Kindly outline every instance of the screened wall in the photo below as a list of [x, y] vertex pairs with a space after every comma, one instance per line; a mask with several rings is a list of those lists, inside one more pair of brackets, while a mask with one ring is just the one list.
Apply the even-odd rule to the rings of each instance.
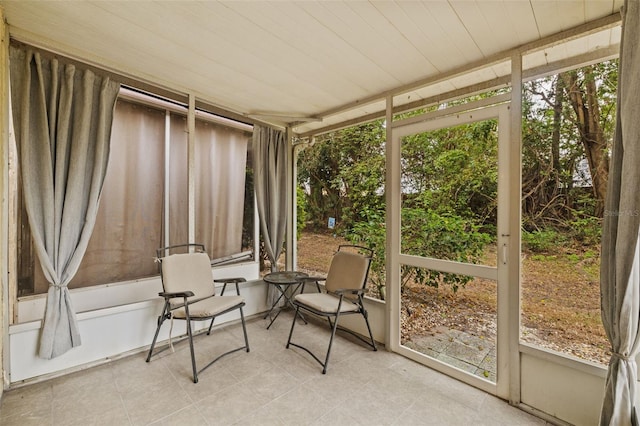
[[[95, 228], [80, 268], [70, 284], [70, 289], [133, 280], [158, 274], [154, 260], [156, 249], [164, 245], [188, 242], [188, 139], [186, 115], [149, 104], [128, 100], [121, 97], [116, 104], [112, 134], [110, 160]], [[194, 178], [195, 184], [195, 241], [203, 243], [213, 260], [252, 251], [253, 220], [253, 198], [252, 179], [246, 179], [250, 164], [249, 132], [208, 121], [202, 113], [196, 121]], [[19, 296], [46, 292], [49, 284], [44, 277], [35, 254], [31, 247], [28, 220], [24, 213], [18, 216], [18, 264]]]

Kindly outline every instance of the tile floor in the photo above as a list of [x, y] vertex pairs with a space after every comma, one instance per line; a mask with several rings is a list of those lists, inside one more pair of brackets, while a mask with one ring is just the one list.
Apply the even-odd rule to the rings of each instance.
[[[175, 353], [165, 351], [148, 363], [143, 362], [146, 354], [138, 354], [80, 372], [5, 391], [0, 406], [0, 425], [233, 425], [546, 425], [545, 421], [532, 416], [494, 397], [400, 356], [381, 350], [375, 351], [337, 335], [327, 375], [322, 375], [320, 366], [306, 353], [296, 348], [284, 349], [292, 316], [285, 311], [267, 331], [266, 321], [258, 318], [247, 323], [251, 353], [237, 352], [220, 360], [200, 375], [198, 384], [192, 383], [188, 345], [183, 341], [175, 345]], [[207, 360], [242, 341], [242, 330], [239, 324], [216, 330], [211, 336], [198, 336], [196, 343], [198, 359]], [[295, 341], [322, 352], [329, 336], [326, 326], [296, 324]]]

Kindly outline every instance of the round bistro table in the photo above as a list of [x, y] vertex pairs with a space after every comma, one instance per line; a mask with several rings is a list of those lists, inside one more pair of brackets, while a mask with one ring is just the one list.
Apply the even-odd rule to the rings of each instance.
[[305, 272], [289, 271], [271, 272], [263, 277], [264, 282], [276, 288], [279, 294], [278, 298], [275, 300], [270, 309], [266, 314], [263, 319], [265, 319], [271, 315], [274, 309], [278, 308], [278, 305], [283, 298], [285, 299], [284, 306], [279, 308], [275, 316], [271, 320], [267, 328], [268, 330], [282, 310], [288, 306], [295, 308], [292, 301], [292, 296], [300, 289], [304, 282], [301, 278], [309, 277]]

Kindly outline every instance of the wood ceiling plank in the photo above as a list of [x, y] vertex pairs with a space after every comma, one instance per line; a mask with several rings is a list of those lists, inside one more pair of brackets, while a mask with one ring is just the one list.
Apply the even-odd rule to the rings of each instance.
[[[451, 39], [442, 36], [440, 25], [434, 15], [428, 10], [427, 10], [422, 2], [399, 2], [396, 3], [406, 17], [419, 32], [420, 35], [418, 40], [423, 40], [420, 44], [421, 53], [431, 61], [439, 72], [443, 72], [460, 66], [463, 56], [456, 45]], [[384, 1], [375, 4], [387, 14], [387, 9], [386, 5], [395, 3], [391, 3]]]
[[[265, 2], [253, 3], [238, 2], [231, 5], [234, 10], [243, 15], [253, 23], [260, 26], [270, 33], [272, 37], [257, 40], [251, 44], [251, 54], [273, 60], [276, 57], [286, 68], [294, 70], [298, 76], [308, 82], [319, 86], [333, 94], [349, 92], [361, 97], [367, 90], [361, 84], [360, 73], [355, 70], [352, 74], [346, 73], [341, 65], [331, 60], [336, 51], [323, 37], [324, 27], [313, 28], [309, 22], [302, 23], [301, 19], [309, 15], [300, 9], [286, 5], [280, 9], [280, 3], [269, 3]], [[284, 15], [289, 25], [280, 25], [283, 19]]]
[[517, 36], [518, 44], [521, 45], [541, 38], [536, 21], [534, 12], [529, 2], [525, 2], [505, 0], [499, 4], [507, 11], [511, 24], [512, 34], [507, 36], [510, 38]]
[[[393, 16], [384, 14], [372, 4], [367, 2], [347, 2], [348, 7], [352, 10], [354, 15], [361, 17], [366, 26], [363, 30], [376, 35], [378, 39], [374, 40], [375, 48], [371, 49], [376, 61], [383, 61], [383, 65], [388, 69], [391, 74], [404, 84], [412, 82], [417, 72], [421, 72], [425, 76], [433, 75], [437, 70], [428, 58], [429, 55], [423, 55], [416, 47], [411, 40], [404, 35], [401, 29], [402, 25], [393, 20]], [[364, 43], [370, 45], [370, 41], [365, 37]]]
[[422, 5], [427, 11], [429, 15], [436, 17], [434, 25], [429, 29], [429, 33], [446, 44], [451, 47], [451, 54], [455, 54], [459, 55], [458, 60], [460, 64], [469, 63], [483, 59], [483, 54], [463, 24], [458, 16], [448, 2], [437, 2], [423, 2]]
[[[320, 108], [325, 105], [333, 103], [336, 99], [315, 82], [299, 78], [305, 73], [298, 72], [294, 66], [262, 54], [259, 46], [254, 49], [242, 49], [242, 45], [230, 39], [238, 27], [228, 28], [220, 22], [239, 22], [235, 12], [223, 9], [214, 11], [197, 8], [177, 11], [176, 7], [182, 7], [180, 3], [162, 3], [163, 8], [156, 18], [151, 12], [142, 17], [145, 9], [128, 9], [126, 14], [158, 38], [162, 38], [168, 23], [166, 17], [171, 16], [171, 39], [162, 44], [171, 58], [179, 59], [178, 63], [165, 71], [171, 73], [180, 73], [185, 67], [209, 80], [209, 85], [216, 85], [218, 93], [237, 94], [244, 92], [252, 85], [261, 84], [261, 89], [256, 91], [252, 98], [254, 103], [271, 104], [275, 95], [281, 98], [291, 97], [292, 93], [286, 93], [287, 87], [293, 88], [292, 92], [304, 92], [309, 95], [308, 99], [319, 101], [317, 105], [305, 105], [307, 110]], [[246, 23], [243, 28], [254, 28], [256, 40], [264, 40], [264, 43], [276, 43], [270, 35]], [[243, 105], [243, 110], [251, 109], [251, 101]], [[257, 96], [261, 93], [266, 93], [261, 99]], [[279, 52], [284, 53], [287, 49], [281, 48]], [[161, 57], [163, 52], [156, 52]]]
[[586, 22], [585, 15], [585, 0], [530, 0], [533, 9], [540, 34], [543, 37], [562, 31], [566, 30], [579, 24]]
[[341, 46], [347, 55], [346, 60], [350, 57], [363, 62], [362, 72], [365, 68], [375, 73], [375, 77], [370, 79], [373, 86], [380, 87], [380, 82], [396, 83], [400, 82], [387, 70], [384, 61], [397, 59], [397, 55], [390, 59], [380, 52], [384, 49], [379, 47], [380, 38], [371, 29], [363, 19], [357, 16], [347, 4], [335, 2], [304, 2], [299, 4], [305, 10], [323, 26], [332, 32], [337, 39], [336, 45]]
[[[435, 72], [441, 71], [434, 63], [441, 63], [451, 57], [450, 52], [447, 52], [440, 42], [431, 38], [420, 27], [426, 24], [423, 22], [425, 13], [423, 8], [421, 9], [422, 15], [412, 17], [405, 8], [407, 2], [394, 2], [382, 0], [380, 1], [373, 1], [372, 4], [394, 27], [400, 37], [404, 38], [407, 42], [429, 62]], [[445, 69], [454, 65], [453, 61], [449, 64], [445, 64]]]
[[585, 0], [585, 18], [587, 21], [594, 20], [600, 17], [615, 13], [618, 13], [623, 5], [624, 0], [604, 0], [592, 1]]
[[[516, 42], [518, 46], [540, 38], [532, 9], [528, 2], [512, 1], [477, 1], [478, 14], [484, 18], [484, 26], [476, 27], [472, 33], [486, 56], [502, 51], [508, 50]], [[461, 14], [467, 8], [463, 8], [457, 12]]]

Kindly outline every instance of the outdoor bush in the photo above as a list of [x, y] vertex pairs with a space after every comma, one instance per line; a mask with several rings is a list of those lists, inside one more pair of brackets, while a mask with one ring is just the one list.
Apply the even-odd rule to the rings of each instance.
[[[489, 236], [479, 231], [479, 227], [470, 221], [459, 216], [414, 208], [403, 208], [402, 213], [402, 253], [472, 263], [481, 257], [484, 247], [490, 240]], [[369, 220], [356, 223], [346, 237], [355, 244], [365, 245], [374, 251], [374, 257], [371, 268], [370, 277], [382, 300], [385, 296], [385, 248], [386, 232], [383, 212], [368, 211]], [[472, 277], [407, 266], [401, 266], [401, 282], [402, 290], [409, 281], [437, 288], [441, 285], [449, 285], [454, 292], [466, 285]]]
[[[473, 263], [482, 256], [485, 245], [491, 241], [490, 236], [479, 231], [479, 227], [470, 220], [454, 214], [441, 214], [434, 211], [417, 208], [403, 208], [402, 213], [402, 252], [408, 254], [443, 259], [460, 262]], [[468, 283], [472, 277], [418, 268], [409, 268], [406, 279], [411, 279], [415, 282], [437, 288], [441, 284], [450, 286], [454, 292]]]
[[525, 248], [532, 252], [541, 253], [549, 251], [566, 240], [566, 239], [563, 235], [552, 229], [546, 229], [544, 230], [538, 230], [530, 232], [524, 231], [522, 233], [522, 241], [525, 246]]
[[570, 233], [573, 238], [584, 245], [596, 245], [600, 244], [602, 231], [602, 219], [591, 216], [585, 216], [587, 217], [578, 218], [570, 222], [571, 226], [570, 229]]
[[307, 204], [308, 204], [306, 195], [302, 186], [297, 186], [296, 193], [297, 200], [296, 201], [297, 232], [297, 238], [299, 239], [303, 230], [306, 226], [307, 216]]
[[378, 297], [381, 300], [385, 300], [385, 251], [386, 237], [385, 216], [384, 211], [366, 210], [360, 213], [368, 219], [355, 223], [350, 231], [345, 236], [350, 242], [370, 248], [374, 253], [370, 269], [369, 280], [375, 287], [374, 297]]

